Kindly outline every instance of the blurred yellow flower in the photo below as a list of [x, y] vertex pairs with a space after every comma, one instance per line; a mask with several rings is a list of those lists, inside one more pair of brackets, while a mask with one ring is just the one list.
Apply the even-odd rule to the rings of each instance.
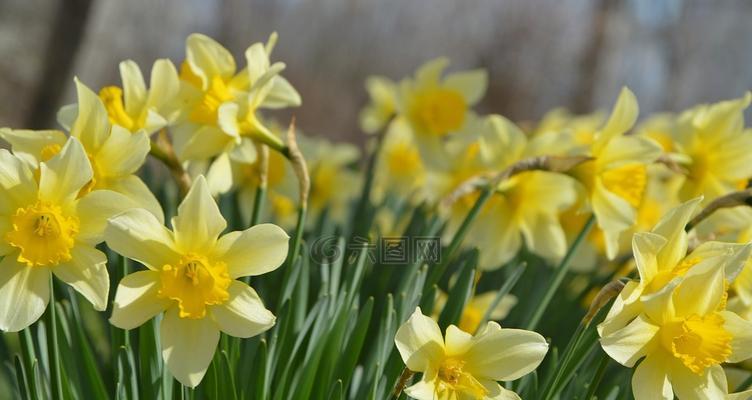
[[[468, 332], [475, 332], [479, 329], [485, 314], [491, 307], [496, 297], [497, 293], [492, 291], [476, 295], [469, 299], [462, 312], [458, 326], [461, 331]], [[517, 297], [507, 293], [489, 313], [489, 319], [497, 321], [504, 319], [518, 302]], [[439, 311], [443, 309], [449, 296], [442, 291], [439, 290], [434, 308], [436, 312], [434, 317], [438, 317]]]
[[406, 394], [418, 400], [485, 399], [520, 399], [515, 393], [502, 387], [496, 381], [513, 381], [535, 370], [547, 354], [548, 344], [543, 337], [535, 332], [515, 329], [502, 329], [496, 322], [489, 322], [474, 336], [452, 325], [448, 327], [443, 338], [436, 321], [424, 315], [418, 307], [407, 322], [403, 324], [396, 333], [395, 342], [401, 357], [410, 371], [422, 373], [421, 381], [405, 389]]
[[374, 180], [373, 196], [375, 201], [383, 201], [386, 196], [391, 195], [396, 196], [398, 200], [404, 200], [408, 204], [417, 204], [428, 196], [431, 189], [427, 184], [428, 174], [427, 168], [424, 164], [412, 132], [404, 119], [399, 119], [391, 123], [386, 132], [379, 151]]
[[81, 195], [81, 190], [92, 179], [92, 170], [83, 147], [76, 138], [69, 138], [56, 155], [40, 164], [38, 181], [29, 165], [5, 150], [0, 150], [0, 250], [0, 319], [0, 330], [13, 332], [22, 330], [36, 321], [46, 309], [50, 295], [50, 278], [52, 273], [80, 293], [100, 311], [106, 308], [109, 289], [109, 279], [106, 266], [107, 256], [94, 247], [101, 241], [108, 217], [133, 206], [132, 201], [120, 194], [104, 189]]
[[266, 308], [254, 290], [236, 278], [263, 274], [279, 267], [287, 256], [288, 236], [280, 227], [269, 224], [256, 225], [242, 232], [236, 231], [221, 235], [227, 225], [203, 178], [200, 175], [178, 209], [177, 215], [172, 221], [173, 231], [168, 230], [151, 214], [142, 209], [133, 209], [112, 218], [105, 233], [107, 244], [113, 250], [146, 266], [147, 270], [127, 275], [120, 283], [115, 297], [111, 323], [121, 329], [134, 329], [161, 312], [165, 312], [161, 325], [162, 354], [168, 368], [179, 382], [193, 388], [200, 383], [213, 357], [221, 331], [233, 336], [246, 338], [260, 334], [273, 326], [276, 317]]
[[397, 110], [397, 103], [398, 87], [396, 83], [384, 77], [378, 76], [367, 77], [365, 85], [370, 98], [370, 104], [365, 107], [361, 112], [359, 116], [360, 125], [364, 132], [369, 133], [376, 133], [385, 127], [395, 114]]

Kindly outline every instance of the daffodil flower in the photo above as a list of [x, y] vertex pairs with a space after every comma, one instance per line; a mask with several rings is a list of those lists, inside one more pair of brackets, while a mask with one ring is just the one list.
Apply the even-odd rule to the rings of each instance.
[[111, 218], [104, 235], [108, 246], [124, 256], [142, 263], [148, 269], [125, 276], [120, 283], [115, 297], [111, 323], [121, 329], [133, 329], [164, 311], [160, 332], [163, 358], [169, 371], [184, 385], [194, 387], [200, 383], [214, 355], [221, 331], [232, 336], [246, 338], [260, 334], [274, 325], [276, 317], [265, 308], [260, 298], [252, 288], [236, 279], [240, 277], [260, 275], [278, 268], [286, 257], [288, 249], [288, 236], [281, 228], [270, 224], [256, 225], [244, 231], [236, 231], [221, 235], [227, 225], [210, 193], [204, 177], [200, 176], [178, 208], [177, 216], [172, 220], [173, 231], [169, 230], [150, 213], [142, 209], [130, 210]]
[[0, 150], [0, 234], [0, 303], [0, 330], [12, 332], [22, 330], [36, 321], [44, 312], [50, 299], [50, 279], [52, 274], [78, 291], [98, 310], [105, 310], [109, 291], [109, 280], [106, 264], [106, 255], [94, 247], [101, 242], [108, 218], [134, 205], [127, 197], [104, 189], [81, 195], [83, 189], [91, 180], [93, 173], [84, 149], [76, 138], [70, 138], [54, 156], [39, 165], [38, 181], [29, 165], [5, 150]]
[[409, 204], [416, 204], [430, 196], [431, 187], [427, 183], [429, 171], [422, 159], [418, 146], [413, 133], [404, 119], [397, 119], [392, 122], [387, 129], [379, 151], [374, 180], [373, 197], [375, 201], [380, 202], [390, 194], [406, 200]]
[[[78, 139], [83, 146], [93, 172], [89, 182], [82, 189], [82, 193], [105, 189], [123, 194], [141, 207], [148, 209], [159, 219], [163, 220], [162, 210], [153, 194], [141, 179], [135, 174], [144, 163], [150, 149], [150, 140], [144, 131], [132, 133], [119, 125], [112, 125], [104, 105], [97, 95], [82, 83], [76, 79], [78, 99], [76, 115], [70, 128], [70, 136]], [[64, 132], [55, 130], [43, 130], [39, 131], [0, 129], [0, 137], [10, 143], [14, 154], [26, 161], [33, 170], [39, 168], [41, 162], [47, 161], [60, 152], [68, 139]]]
[[257, 43], [249, 47], [245, 53], [247, 67], [238, 73], [234, 59], [230, 52], [214, 40], [202, 34], [191, 34], [186, 41], [186, 59], [181, 68], [180, 76], [182, 83], [181, 97], [186, 111], [173, 128], [176, 152], [182, 160], [203, 160], [238, 148], [246, 152], [251, 140], [259, 140], [279, 150], [283, 144], [262, 122], [257, 111], [264, 108], [275, 109], [300, 105], [300, 96], [288, 81], [278, 74], [285, 68], [283, 63], [271, 63], [269, 58], [278, 37], [275, 32], [266, 44]]
[[570, 173], [584, 186], [589, 205], [597, 220], [598, 227], [603, 231], [607, 257], [612, 260], [617, 254], [620, 235], [635, 223], [637, 215], [636, 211], [643, 197], [647, 181], [647, 164], [654, 162], [661, 155], [661, 147], [651, 139], [635, 136], [623, 136], [634, 125], [638, 112], [638, 104], [634, 95], [628, 88], [623, 88], [609, 118], [605, 124], [593, 137], [592, 144], [583, 147], [582, 154], [592, 157], [592, 160], [579, 165]]
[[369, 133], [375, 133], [383, 129], [387, 126], [389, 122], [396, 113], [397, 109], [397, 105], [398, 87], [396, 83], [384, 77], [378, 76], [367, 77], [365, 85], [370, 98], [370, 103], [361, 112], [359, 116], [360, 125], [364, 132]]
[[691, 399], [727, 399], [729, 389], [722, 363], [735, 363], [752, 357], [752, 323], [743, 319], [736, 314], [726, 310], [726, 290], [729, 279], [725, 269], [713, 263], [702, 262], [681, 277], [676, 278], [656, 292], [643, 296], [644, 311], [622, 328], [602, 336], [601, 345], [608, 355], [624, 366], [633, 367], [641, 359], [635, 370], [632, 380], [632, 390], [636, 400], [673, 399], [675, 394], [680, 400]]
[[659, 292], [675, 278], [684, 276], [694, 268], [703, 268], [708, 264], [724, 270], [728, 281], [732, 282], [741, 271], [750, 255], [750, 247], [746, 245], [711, 241], [703, 243], [687, 255], [689, 235], [685, 231], [686, 224], [697, 212], [702, 199], [698, 198], [682, 204], [668, 212], [650, 232], [636, 233], [633, 238], [632, 247], [640, 280], [628, 282], [615, 301], [604, 321], [598, 328], [600, 334], [605, 337], [616, 330], [621, 329], [644, 310], [645, 297]]
[[400, 85], [397, 106], [399, 114], [406, 118], [414, 132], [422, 154], [426, 162], [439, 165], [444, 162], [446, 153], [443, 149], [444, 140], [452, 133], [463, 132], [467, 133], [467, 127], [471, 126], [475, 117], [470, 108], [479, 101], [485, 93], [487, 86], [487, 73], [483, 70], [472, 70], [450, 74], [442, 79], [442, 75], [449, 62], [446, 58], [439, 58], [428, 62], [418, 69], [413, 79], [404, 79]]
[[544, 338], [535, 332], [515, 329], [502, 329], [496, 322], [489, 322], [474, 336], [452, 325], [448, 327], [444, 338], [435, 320], [423, 315], [419, 307], [398, 330], [395, 337], [396, 346], [409, 371], [422, 373], [421, 381], [405, 389], [406, 394], [418, 400], [483, 399], [520, 399], [517, 394], [500, 386], [498, 381], [513, 381], [535, 370], [542, 361], [548, 351], [548, 345]]
[[[489, 319], [499, 321], [505, 318], [511, 310], [518, 302], [517, 296], [509, 294], [505, 295], [493, 309], [490, 309], [496, 298], [497, 293], [492, 291], [473, 296], [469, 299], [462, 312], [458, 326], [461, 331], [468, 332], [476, 332], [480, 326], [486, 312], [490, 310]], [[438, 291], [434, 310], [438, 312], [433, 316], [438, 317], [439, 315], [438, 311], [442, 310], [448, 298], [447, 294], [442, 291]]]

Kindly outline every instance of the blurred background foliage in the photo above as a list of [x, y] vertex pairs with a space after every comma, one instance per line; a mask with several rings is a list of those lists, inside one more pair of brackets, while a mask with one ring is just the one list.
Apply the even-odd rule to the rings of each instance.
[[580, 113], [608, 105], [623, 84], [635, 91], [643, 111], [678, 110], [693, 104], [737, 97], [752, 86], [752, 2], [745, 0], [267, 0], [6, 0], [0, 1], [0, 121], [1, 126], [47, 128], [55, 126], [54, 113], [60, 105], [75, 101], [74, 74], [93, 87], [119, 83], [117, 62], [130, 57], [147, 71], [155, 58], [166, 57], [181, 62], [185, 37], [192, 32], [207, 33], [239, 56], [251, 42], [262, 41], [275, 29], [281, 35], [274, 59], [287, 63], [286, 75], [303, 96], [304, 106], [294, 111], [299, 125], [306, 133], [359, 143], [364, 140], [357, 127], [357, 112], [367, 99], [363, 84], [367, 75], [380, 74], [396, 79], [406, 76], [425, 60], [444, 54], [452, 59], [454, 68], [488, 68], [491, 85], [479, 111], [499, 113], [519, 121], [536, 119], [552, 107], [565, 106]]

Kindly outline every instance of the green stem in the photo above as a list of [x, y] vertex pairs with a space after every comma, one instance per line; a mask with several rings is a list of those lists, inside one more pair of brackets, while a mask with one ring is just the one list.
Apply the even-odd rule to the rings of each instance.
[[568, 250], [565, 256], [556, 269], [555, 274], [533, 314], [525, 329], [528, 330], [535, 330], [554, 295], [562, 283], [566, 275], [569, 270], [572, 259], [577, 249], [595, 224], [595, 217], [591, 216], [587, 221], [582, 229]]
[[499, 290], [492, 303], [485, 312], [481, 321], [476, 329], [476, 332], [489, 320], [493, 311], [501, 301], [514, 287], [522, 275], [526, 268], [526, 262], [522, 262], [516, 266], [515, 269]]
[[606, 368], [610, 360], [607, 354], [603, 353], [593, 380], [589, 385], [587, 394], [584, 398], [584, 400], [590, 400], [595, 398], [595, 393], [601, 382], [605, 373]]
[[453, 257], [462, 243], [468, 231], [481, 209], [485, 204], [493, 193], [493, 188], [487, 185], [483, 190], [470, 211], [465, 218], [452, 239], [446, 251], [442, 256], [442, 260], [440, 264], [431, 270], [427, 279], [424, 287], [431, 287], [441, 279], [449, 265]]
[[[292, 243], [289, 249], [287, 260], [283, 266], [284, 270], [283, 285], [288, 283], [299, 254], [300, 250], [307, 212], [307, 207], [304, 203], [299, 208], [297, 223], [295, 232]], [[282, 288], [278, 305], [279, 306], [284, 305], [286, 288]]]
[[64, 399], [63, 392], [61, 362], [60, 358], [59, 343], [57, 324], [57, 315], [55, 298], [53, 277], [51, 276], [49, 281], [50, 301], [48, 306], [47, 323], [47, 331], [50, 367], [50, 373], [51, 391], [53, 398]]
[[365, 177], [363, 186], [352, 224], [352, 226], [356, 227], [353, 231], [353, 237], [365, 237], [370, 229], [370, 222], [364, 223], [368, 211], [375, 174], [376, 165], [384, 135], [383, 132], [378, 135], [374, 149], [368, 160], [365, 172]]
[[19, 336], [21, 347], [22, 358], [27, 375], [29, 386], [29, 391], [30, 399], [35, 400], [39, 398], [38, 376], [36, 372], [39, 364], [38, 359], [36, 356], [33, 341], [32, 334], [28, 326]]
[[266, 193], [266, 188], [259, 185], [256, 189], [250, 225], [251, 226], [258, 224], [263, 207], [265, 197]]

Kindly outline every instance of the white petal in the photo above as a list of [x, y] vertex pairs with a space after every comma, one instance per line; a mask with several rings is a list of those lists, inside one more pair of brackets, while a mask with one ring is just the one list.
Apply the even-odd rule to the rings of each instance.
[[497, 383], [496, 381], [484, 379], [479, 379], [479, 382], [484, 386], [488, 393], [484, 399], [493, 400], [521, 400], [518, 394], [510, 390], [506, 389]]
[[159, 202], [145, 183], [137, 175], [129, 175], [118, 179], [112, 180], [108, 182], [108, 188], [113, 191], [117, 192], [129, 198], [131, 203], [136, 205], [139, 208], [144, 208], [154, 215], [162, 225], [164, 222], [164, 212]]
[[659, 330], [659, 327], [649, 322], [646, 317], [640, 315], [631, 322], [625, 327], [605, 336], [601, 340], [601, 345], [604, 351], [613, 359], [623, 365], [632, 368], [637, 361], [648, 353], [654, 343], [652, 342]]
[[250, 286], [238, 281], [233, 281], [228, 289], [230, 297], [228, 301], [224, 304], [210, 307], [212, 316], [222, 332], [235, 337], [247, 338], [252, 337], [264, 332], [272, 327], [275, 323], [276, 318], [269, 310], [265, 308], [262, 301], [256, 292]]
[[58, 111], [56, 117], [58, 124], [63, 127], [66, 131], [70, 131], [77, 117], [78, 113], [78, 104], [75, 103], [62, 106]]
[[94, 158], [101, 176], [110, 178], [115, 177], [120, 177], [135, 173], [144, 163], [147, 156], [150, 150], [150, 140], [144, 132], [140, 132], [132, 133], [126, 129], [118, 125], [114, 125], [109, 135], [96, 154]]
[[430, 366], [439, 362], [444, 354], [444, 341], [440, 330], [437, 323], [429, 317], [423, 315], [419, 306], [412, 315], [397, 331], [395, 337], [395, 343], [400, 354], [407, 367], [412, 371], [421, 372], [425, 372]]
[[300, 106], [302, 102], [299, 94], [293, 86], [284, 78], [278, 75], [273, 78], [271, 82], [271, 86], [270, 90], [262, 104], [263, 108], [275, 109]]
[[280, 227], [272, 224], [259, 224], [240, 232], [232, 232], [221, 237], [218, 242], [215, 251], [216, 256], [227, 265], [229, 274], [233, 279], [239, 277], [260, 275], [274, 270], [280, 266], [287, 257], [289, 237]]
[[437, 400], [436, 394], [437, 392], [436, 379], [432, 379], [430, 380], [426, 378], [425, 373], [421, 380], [409, 387], [405, 388], [404, 392], [411, 398], [418, 400]]
[[109, 247], [116, 252], [124, 256], [142, 263], [151, 269], [160, 269], [167, 264], [172, 264], [180, 260], [180, 255], [174, 250], [175, 246], [171, 231], [166, 228], [150, 213], [143, 209], [132, 209], [111, 218], [105, 232], [105, 239]]
[[497, 380], [510, 381], [515, 380], [535, 370], [542, 361], [548, 350], [548, 344], [542, 336], [535, 332], [517, 329], [502, 329], [496, 322], [488, 322], [487, 326], [474, 337], [472, 348], [465, 354], [466, 368], [473, 376]]
[[92, 168], [82, 145], [76, 138], [71, 137], [59, 153], [47, 162], [41, 164], [39, 191], [40, 199], [47, 200], [57, 204], [63, 204], [71, 201], [76, 198], [81, 188], [91, 180], [93, 175]]
[[208, 250], [214, 246], [219, 236], [226, 227], [226, 222], [221, 213], [217, 204], [211, 195], [204, 177], [200, 176], [194, 182], [188, 193], [179, 206], [177, 212], [177, 216], [173, 218], [172, 223], [175, 234], [175, 240], [178, 248], [185, 252], [199, 252]]
[[56, 265], [52, 270], [56, 277], [73, 287], [77, 291], [93, 305], [96, 310], [100, 311], [104, 311], [107, 305], [109, 290], [109, 275], [106, 267], [107, 259], [106, 255], [95, 248], [84, 245], [76, 245], [71, 251], [72, 259], [67, 262]]
[[460, 356], [467, 352], [471, 347], [473, 343], [473, 336], [469, 333], [463, 331], [453, 324], [446, 328], [445, 345], [445, 354], [447, 357]]
[[162, 355], [168, 369], [175, 378], [185, 386], [194, 388], [201, 382], [210, 364], [218, 344], [220, 333], [214, 322], [207, 318], [199, 319], [186, 319], [178, 317], [178, 307], [173, 307], [165, 313], [160, 329], [162, 348]]
[[81, 142], [88, 152], [95, 153], [108, 137], [110, 132], [109, 116], [100, 98], [90, 89], [77, 79], [75, 81], [78, 98], [78, 114], [70, 132], [71, 136], [78, 138]]
[[668, 378], [666, 371], [666, 364], [665, 357], [659, 353], [647, 357], [637, 367], [632, 378], [632, 389], [635, 400], [656, 400], [660, 399], [667, 400], [671, 400], [674, 398], [671, 383]]
[[160, 287], [160, 272], [148, 270], [133, 273], [126, 276], [119, 283], [113, 304], [112, 315], [109, 321], [115, 326], [122, 329], [133, 329], [141, 325], [169, 307], [171, 300], [156, 297]]
[[16, 259], [16, 252], [3, 258], [0, 262], [0, 330], [7, 332], [16, 332], [26, 328], [39, 319], [46, 309], [49, 299], [50, 272], [48, 268], [42, 267], [28, 267], [24, 264], [18, 263]]
[[210, 166], [206, 176], [206, 179], [212, 195], [216, 195], [226, 193], [231, 190], [233, 182], [232, 168], [230, 158], [227, 153], [223, 153], [214, 160]]

